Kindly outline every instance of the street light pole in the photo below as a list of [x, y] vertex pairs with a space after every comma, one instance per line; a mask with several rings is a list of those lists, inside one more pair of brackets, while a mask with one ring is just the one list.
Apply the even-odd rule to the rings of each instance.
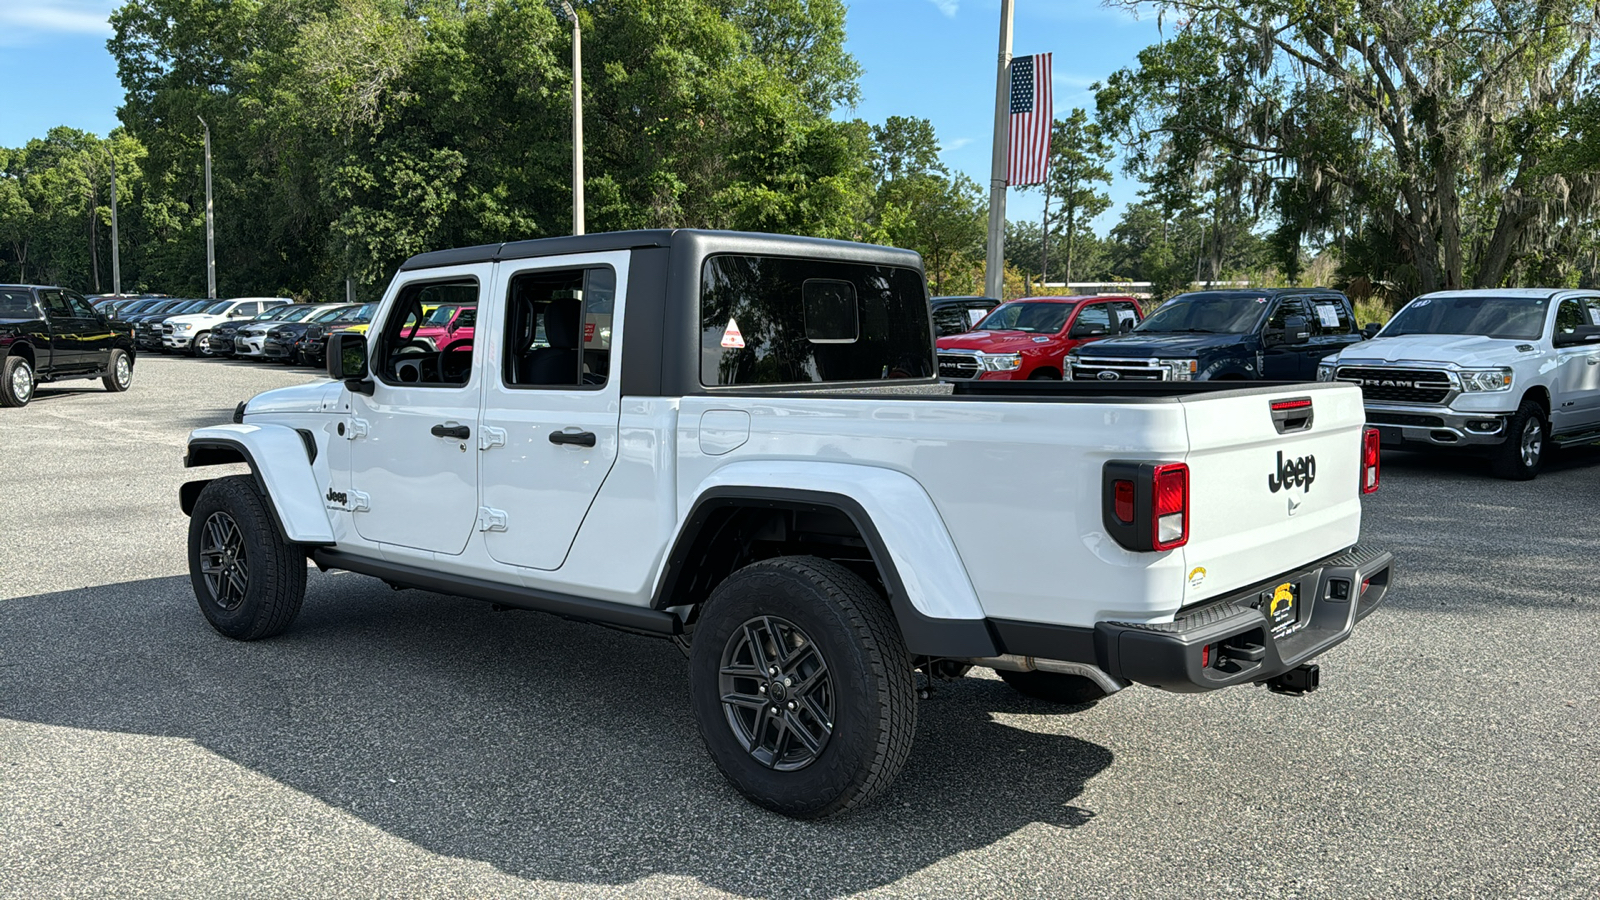
[[573, 149], [572, 186], [573, 196], [572, 233], [577, 236], [585, 234], [583, 141], [581, 54], [581, 31], [578, 17], [569, 0], [560, 0], [560, 6], [572, 23], [572, 61]]
[[211, 165], [211, 149], [209, 126], [202, 117], [197, 116], [204, 128], [204, 170], [206, 199], [205, 204], [208, 292], [208, 298], [213, 299], [217, 297], [214, 249], [214, 231]]
[[1005, 204], [1006, 200], [1006, 171], [1009, 131], [1009, 70], [1012, 54], [1012, 25], [1013, 21], [1012, 0], [1002, 0], [994, 125], [992, 149], [991, 184], [985, 284], [985, 295], [1003, 300]]
[[121, 295], [118, 217], [116, 172], [116, 166], [114, 153], [107, 151], [111, 158], [110, 175], [110, 189], [113, 275], [113, 293], [117, 296]]

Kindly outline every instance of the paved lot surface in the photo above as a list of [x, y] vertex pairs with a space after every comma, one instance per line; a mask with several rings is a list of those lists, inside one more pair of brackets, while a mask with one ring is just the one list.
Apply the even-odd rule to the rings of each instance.
[[1022, 699], [993, 678], [967, 678], [922, 703], [915, 753], [890, 795], [863, 814], [820, 824], [789, 821], [744, 804], [703, 754], [687, 707], [684, 659], [670, 644], [384, 585], [355, 575], [312, 575], [304, 614], [283, 638], [245, 646], [217, 637], [194, 608], [183, 553], [187, 522], [176, 508], [184, 436], [191, 427], [226, 420], [237, 401], [261, 389], [313, 379], [306, 370], [146, 356], [127, 395], [47, 387], [29, 408], [0, 412], [0, 896], [760, 896], [1591, 897], [1600, 883], [1600, 568], [1596, 564], [1600, 452], [1569, 453], [1533, 484], [1494, 482], [1476, 462], [1387, 456], [1383, 490], [1367, 508], [1366, 540], [1396, 550], [1403, 569], [1389, 606], [1323, 660], [1324, 690], [1297, 701], [1246, 688], [1191, 699], [1135, 688], [1088, 709], [1065, 710]]

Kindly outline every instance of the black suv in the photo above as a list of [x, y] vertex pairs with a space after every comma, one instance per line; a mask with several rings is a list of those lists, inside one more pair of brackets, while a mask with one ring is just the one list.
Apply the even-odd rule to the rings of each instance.
[[101, 378], [108, 391], [123, 392], [131, 385], [135, 348], [129, 333], [115, 327], [80, 295], [58, 287], [29, 285], [0, 285], [0, 406], [21, 407], [31, 401], [37, 383], [79, 378]]
[[1071, 380], [1190, 381], [1232, 379], [1261, 379], [1277, 381], [1314, 381], [1320, 360], [1366, 338], [1357, 328], [1349, 299], [1339, 292], [1321, 288], [1198, 291], [1171, 298], [1127, 334], [1078, 346], [1067, 358], [1064, 371]]

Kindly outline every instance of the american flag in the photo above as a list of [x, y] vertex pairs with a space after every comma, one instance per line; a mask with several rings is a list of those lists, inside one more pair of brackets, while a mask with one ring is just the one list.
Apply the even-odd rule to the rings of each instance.
[[1042, 183], [1046, 178], [1053, 114], [1051, 84], [1051, 53], [1015, 58], [1011, 62], [1009, 147], [1006, 184], [1013, 186], [1026, 186]]

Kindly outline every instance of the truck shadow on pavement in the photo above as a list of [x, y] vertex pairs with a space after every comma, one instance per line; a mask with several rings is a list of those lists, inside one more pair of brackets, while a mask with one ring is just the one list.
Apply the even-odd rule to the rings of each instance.
[[[996, 680], [970, 678], [942, 686], [920, 706], [917, 741], [908, 765], [889, 792], [867, 809], [826, 823], [792, 821], [749, 805], [726, 784], [704, 751], [689, 710], [685, 659], [672, 644], [531, 613], [493, 611], [488, 605], [418, 592], [395, 592], [370, 578], [312, 573], [305, 608], [292, 630], [277, 639], [246, 645], [218, 637], [201, 619], [186, 577], [166, 578], [0, 601], [0, 716], [56, 726], [184, 738], [434, 853], [486, 862], [517, 877], [581, 884], [625, 885], [655, 874], [683, 876], [744, 896], [831, 896], [886, 885], [949, 857], [993, 843], [1028, 825], [1077, 828], [1095, 815], [1073, 804], [1085, 783], [1113, 761], [1109, 749], [1073, 738], [1012, 727], [994, 718], [1071, 711], [1021, 698]], [[246, 841], [254, 819], [240, 813]]]

